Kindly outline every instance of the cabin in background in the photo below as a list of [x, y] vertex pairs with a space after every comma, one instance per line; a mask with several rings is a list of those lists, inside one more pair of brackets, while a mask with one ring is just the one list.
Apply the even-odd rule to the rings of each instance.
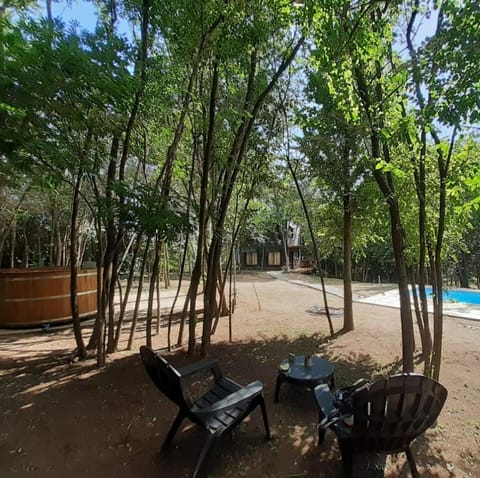
[[287, 268], [290, 270], [298, 268], [301, 257], [301, 251], [302, 245], [300, 231], [300, 227], [289, 221], [285, 230], [278, 226], [274, 232], [270, 231], [260, 238], [252, 238], [244, 242], [240, 249], [240, 269], [245, 270], [280, 270]]

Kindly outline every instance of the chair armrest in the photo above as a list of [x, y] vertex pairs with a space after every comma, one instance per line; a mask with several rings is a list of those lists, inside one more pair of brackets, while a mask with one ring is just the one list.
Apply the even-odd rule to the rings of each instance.
[[336, 391], [340, 391], [344, 393], [354, 392], [367, 386], [371, 386], [371, 381], [367, 379], [363, 378], [356, 380], [353, 384], [342, 388]]
[[178, 372], [182, 378], [184, 378], [204, 371], [211, 370], [216, 380], [221, 379], [222, 375], [217, 361], [213, 359], [204, 359], [193, 363], [179, 369], [178, 368]]
[[249, 401], [263, 393], [263, 384], [258, 380], [245, 386], [207, 407], [198, 408], [194, 407], [192, 411], [199, 416], [217, 414]]
[[334, 397], [330, 391], [328, 384], [320, 384], [314, 388], [314, 393], [317, 405], [322, 413], [325, 417], [331, 416], [333, 413], [337, 411], [337, 408], [334, 401]]
[[347, 415], [343, 415], [335, 404], [334, 397], [327, 384], [322, 384], [315, 387], [314, 392], [317, 404], [321, 412], [319, 424], [319, 429], [324, 430], [327, 428], [332, 427], [339, 438], [343, 439], [351, 437], [352, 431], [351, 425], [346, 426], [344, 420]]

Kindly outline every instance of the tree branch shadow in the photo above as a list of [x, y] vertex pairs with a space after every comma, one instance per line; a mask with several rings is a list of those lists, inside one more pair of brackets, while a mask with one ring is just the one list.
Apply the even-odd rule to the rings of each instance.
[[[204, 439], [203, 433], [187, 421], [175, 437], [170, 453], [159, 455], [160, 447], [176, 414], [176, 407], [154, 387], [144, 370], [137, 354], [127, 355], [123, 353], [101, 370], [96, 370], [93, 363], [73, 363], [65, 349], [44, 355], [1, 361], [6, 372], [0, 375], [0, 399], [5, 411], [0, 417], [1, 430], [7, 430], [0, 438], [0, 457], [8, 478], [23, 466], [31, 466], [39, 478], [52, 476], [52, 465], [57, 476], [105, 476], [128, 477], [189, 476], [193, 470]], [[226, 478], [259, 477], [275, 478], [328, 476], [333, 478], [342, 476], [342, 464], [336, 440], [332, 433], [328, 433], [322, 446], [317, 446], [318, 411], [311, 390], [284, 385], [278, 405], [273, 402], [278, 365], [290, 352], [298, 354], [315, 353], [334, 363], [337, 386], [344, 386], [361, 377], [373, 379], [397, 372], [402, 365], [398, 357], [387, 363], [379, 363], [371, 355], [345, 351], [342, 355], [330, 353], [327, 346], [333, 339], [320, 334], [303, 335], [292, 338], [281, 334], [273, 337], [260, 337], [235, 343], [219, 342], [212, 345], [211, 356], [217, 359], [225, 375], [245, 384], [257, 379], [262, 381], [273, 438], [271, 442], [266, 441], [260, 412], [256, 411], [230, 434], [221, 440], [210, 464], [211, 476]], [[413, 447], [422, 477], [438, 477], [448, 464], [441, 453], [442, 431], [439, 427], [415, 441]], [[388, 459], [383, 455], [355, 455], [355, 477], [386, 476], [410, 477], [406, 458], [401, 454]], [[175, 366], [183, 366], [195, 360], [180, 350], [167, 356]], [[25, 450], [25, 454], [9, 452], [18, 449]], [[26, 435], [23, 430], [35, 430]]]

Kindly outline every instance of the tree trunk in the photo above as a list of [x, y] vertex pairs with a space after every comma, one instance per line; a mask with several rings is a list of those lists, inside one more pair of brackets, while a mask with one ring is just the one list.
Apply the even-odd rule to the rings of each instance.
[[160, 331], [161, 313], [161, 306], [160, 285], [160, 274], [161, 272], [159, 268], [159, 271], [156, 282], [156, 306], [157, 304], [156, 311], [156, 335], [159, 335]]
[[[235, 267], [235, 263], [231, 260], [230, 268], [229, 273], [229, 296], [228, 294], [229, 300], [228, 308], [229, 314], [229, 342], [232, 343], [233, 339], [232, 318], [233, 313], [232, 288], [232, 278], [233, 280], [232, 266]], [[231, 254], [233, 255], [234, 253], [234, 249], [232, 246]]]
[[102, 284], [102, 252], [100, 246], [97, 251], [96, 258], [96, 264], [97, 292], [97, 309], [96, 318], [91, 336], [87, 345], [87, 350], [98, 350], [98, 343], [100, 339], [101, 315], [102, 302], [101, 298]]
[[142, 240], [142, 234], [139, 232], [133, 254], [129, 271], [125, 293], [121, 304], [120, 311], [115, 336], [114, 351], [118, 350], [118, 345], [121, 333], [121, 331], [126, 312], [127, 307], [131, 289], [132, 288], [135, 272], [135, 268]]
[[204, 309], [202, 335], [201, 354], [204, 358], [208, 353], [210, 346], [211, 340], [212, 324], [213, 318], [216, 314], [217, 308], [217, 291], [218, 271], [217, 264], [220, 259], [222, 235], [219, 229], [214, 232], [208, 253], [208, 258], [206, 276], [206, 282], [204, 294]]
[[79, 206], [79, 198], [83, 172], [81, 168], [78, 172], [73, 195], [71, 220], [70, 231], [70, 271], [71, 275], [70, 280], [70, 300], [73, 326], [74, 334], [78, 352], [79, 359], [85, 359], [87, 356], [87, 352], [84, 343], [81, 329], [78, 305], [78, 295], [77, 278], [78, 268], [77, 245], [77, 241], [78, 231], [77, 222]]
[[12, 220], [11, 229], [11, 234], [10, 255], [10, 267], [11, 269], [15, 268], [15, 251], [16, 247], [17, 227], [17, 223], [16, 218], [13, 222]]
[[[418, 211], [419, 253], [418, 293], [420, 297], [420, 316], [416, 319], [423, 321], [418, 323], [422, 345], [422, 354], [424, 361], [424, 375], [431, 376], [431, 362], [432, 340], [430, 330], [427, 296], [425, 291], [426, 243], [426, 195], [425, 162], [427, 145], [426, 130], [424, 125], [422, 125], [419, 139], [420, 149], [418, 156], [418, 166], [415, 162], [416, 151], [407, 129], [405, 133], [407, 142], [412, 156], [412, 162], [415, 186], [419, 206]], [[405, 106], [402, 103], [402, 114], [405, 119], [407, 115]], [[421, 102], [423, 102], [420, 91], [418, 94]], [[412, 282], [412, 287], [415, 287], [414, 282]], [[416, 294], [413, 299], [417, 300]]]
[[[102, 267], [104, 258], [103, 235], [102, 226], [102, 221], [99, 215], [95, 215], [94, 220], [97, 244], [96, 245], [95, 257], [97, 273], [97, 312], [94, 327], [87, 346], [87, 350], [97, 350], [97, 365], [99, 364], [98, 353], [100, 351], [99, 344], [101, 338], [102, 318], [102, 309], [103, 271]], [[100, 203], [100, 197], [95, 177], [90, 177], [95, 194], [97, 203]]]
[[[201, 273], [201, 267], [206, 236], [207, 218], [207, 198], [210, 168], [213, 153], [217, 95], [219, 79], [218, 70], [218, 63], [216, 60], [213, 64], [212, 79], [210, 89], [207, 136], [203, 156], [203, 161], [201, 174], [200, 197], [199, 205], [200, 209], [199, 214], [199, 229], [197, 245], [197, 255], [188, 295], [186, 300], [190, 300], [189, 329], [189, 339], [188, 354], [193, 355], [196, 345], [196, 300]], [[205, 324], [206, 320], [211, 322], [212, 318], [207, 319], [206, 316], [208, 309], [205, 299], [206, 292], [204, 292], [203, 325], [205, 330]], [[207, 283], [209, 283], [210, 267], [207, 267]], [[208, 335], [208, 342], [210, 339], [210, 329]], [[202, 354], [203, 352], [203, 338], [202, 340]]]
[[[196, 324], [197, 320], [196, 311], [196, 305], [198, 289], [200, 283], [202, 267], [202, 255], [199, 254], [199, 250], [197, 247], [197, 254], [195, 264], [191, 276], [190, 286], [186, 296], [184, 310], [184, 314], [188, 309], [189, 315], [188, 354], [190, 355], [194, 355], [196, 347]], [[179, 330], [179, 335], [177, 345], [182, 345], [182, 337]], [[199, 237], [198, 246], [202, 251], [204, 246], [200, 246], [200, 239]]]
[[144, 278], [146, 265], [151, 241], [151, 237], [148, 237], [145, 247], [141, 265], [139, 280], [134, 310], [132, 318], [131, 328], [130, 332], [127, 346], [127, 350], [131, 350], [133, 344], [140, 306], [143, 289]]
[[394, 252], [400, 300], [400, 307], [402, 338], [403, 373], [414, 372], [413, 358], [414, 352], [414, 340], [410, 298], [408, 284], [408, 278], [404, 253], [403, 230], [401, 225], [400, 214], [396, 200], [390, 204], [391, 233]]
[[117, 159], [119, 148], [119, 137], [114, 137], [112, 141], [110, 153], [110, 160], [107, 175], [106, 202], [109, 213], [107, 217], [105, 228], [106, 232], [106, 243], [104, 255], [102, 289], [102, 315], [106, 321], [107, 311], [108, 308], [108, 348], [107, 353], [113, 352], [114, 338], [114, 323], [113, 312], [111, 306], [111, 294], [115, 287], [114, 276], [115, 257], [117, 246], [117, 228], [114, 221], [114, 200], [115, 202], [114, 186], [116, 175], [117, 163]]
[[38, 249], [38, 253], [39, 263], [42, 264], [43, 264], [42, 251], [41, 236], [39, 233], [37, 236]]
[[50, 23], [54, 22], [53, 21], [52, 6], [52, 0], [46, 0], [47, 18]]
[[97, 367], [103, 367], [106, 362], [105, 335], [106, 331], [106, 320], [104, 302], [105, 304], [104, 295], [104, 290], [103, 278], [104, 274], [101, 267], [103, 260], [103, 250], [99, 248], [97, 263], [97, 319], [91, 339], [92, 344], [95, 343], [97, 348], [96, 352], [97, 358]]
[[[168, 321], [167, 342], [168, 350], [171, 351], [171, 333], [173, 317], [174, 312], [177, 301], [180, 294], [183, 278], [186, 260], [187, 251], [188, 247], [188, 235], [186, 236], [180, 267], [178, 283], [177, 287], [176, 294], [172, 303], [169, 315]], [[186, 310], [185, 310], [181, 317], [180, 321], [178, 339], [179, 342], [183, 342], [183, 333], [186, 315]]]
[[153, 311], [153, 304], [155, 293], [155, 285], [158, 280], [160, 260], [162, 242], [160, 238], [156, 238], [155, 251], [154, 260], [150, 278], [149, 286], [148, 303], [146, 325], [146, 345], [151, 348], [152, 346], [152, 333]]
[[469, 281], [468, 260], [468, 256], [462, 251], [459, 256], [458, 261], [456, 265], [457, 269], [456, 274], [458, 277], [460, 283], [460, 287], [465, 288], [470, 288]]
[[[395, 261], [395, 268], [397, 275], [400, 300], [400, 307], [402, 338], [402, 353], [403, 371], [406, 373], [414, 371], [413, 354], [413, 328], [406, 263], [404, 253], [404, 232], [394, 184], [391, 172], [378, 170], [375, 163], [373, 167], [373, 173], [379, 187], [387, 203], [389, 209], [392, 243]], [[375, 105], [372, 105], [372, 99], [370, 95], [369, 86], [364, 75], [365, 69], [360, 66], [355, 66], [354, 71], [357, 87], [368, 119], [370, 123], [370, 137], [372, 157], [374, 161], [383, 158], [386, 163], [391, 163], [390, 152], [388, 144], [382, 142], [381, 138], [384, 122], [382, 115], [382, 110], [378, 111], [374, 106], [381, 105], [383, 100], [382, 79], [382, 71], [380, 65], [376, 63]]]
[[12, 228], [15, 227], [17, 214], [21, 207], [25, 199], [30, 188], [28, 185], [17, 203], [13, 212], [7, 220], [2, 229], [0, 236], [0, 266], [3, 259], [3, 253], [6, 241], [9, 235]]
[[[232, 193], [248, 144], [249, 138], [257, 116], [263, 104], [283, 73], [290, 65], [304, 42], [304, 38], [300, 38], [295, 46], [283, 60], [267, 85], [255, 99], [256, 81], [256, 73], [258, 58], [258, 52], [254, 47], [251, 53], [250, 66], [245, 97], [243, 117], [238, 127], [225, 164], [220, 174], [216, 179], [220, 192], [215, 201], [216, 216], [212, 226], [212, 239], [207, 256], [207, 270], [204, 297], [204, 312], [201, 353], [205, 357], [209, 352], [212, 322], [217, 306], [216, 296], [217, 274], [217, 265], [220, 261], [225, 219], [230, 203]], [[210, 103], [209, 135], [214, 133], [216, 91], [212, 88]], [[214, 138], [209, 136], [206, 144], [211, 147]], [[214, 71], [214, 76], [218, 74], [217, 64]], [[209, 152], [205, 157], [211, 156]]]
[[[51, 228], [48, 249], [48, 265], [51, 266], [55, 265], [58, 266], [56, 262], [57, 253], [55, 245], [56, 245], [56, 233], [57, 229], [56, 218], [56, 209], [51, 210]], [[38, 260], [40, 264], [40, 257], [39, 255]]]
[[29, 253], [29, 244], [26, 224], [25, 221], [23, 225], [24, 241], [24, 267], [28, 268], [29, 266], [29, 258], [30, 260]]
[[164, 277], [165, 289], [169, 289], [171, 285], [170, 276], [169, 253], [168, 243], [164, 243]]
[[287, 159], [287, 164], [294, 180], [302, 205], [312, 243], [317, 272], [321, 281], [323, 300], [331, 336], [334, 336], [334, 329], [329, 310], [323, 274], [316, 240], [313, 229], [309, 212], [298, 180], [288, 154]]
[[[229, 295], [231, 292], [232, 268], [236, 268], [235, 257], [235, 244], [241, 227], [244, 222], [248, 208], [248, 206], [251, 200], [254, 187], [254, 182], [253, 182], [244, 205], [241, 218], [236, 225], [232, 233], [232, 239], [228, 256], [228, 260], [225, 269], [225, 273], [222, 282], [222, 286], [220, 289], [220, 297], [224, 297], [224, 291], [228, 273], [230, 278], [229, 287]], [[229, 314], [229, 332], [231, 336], [231, 322], [233, 313], [231, 296], [229, 296], [228, 308], [224, 312]], [[215, 333], [220, 317], [220, 309], [218, 310], [212, 333]], [[237, 211], [235, 214], [235, 220], [236, 222]]]
[[350, 331], [354, 329], [352, 293], [352, 226], [351, 203], [351, 199], [349, 191], [344, 193], [343, 200], [343, 266], [344, 300], [344, 317], [343, 330]]
[[224, 274], [222, 276], [222, 268], [220, 263], [217, 267], [218, 279], [218, 288], [219, 302], [214, 322], [212, 328], [212, 335], [214, 335], [218, 326], [219, 321], [220, 317], [224, 317], [228, 315], [231, 315], [228, 303], [226, 299], [225, 293], [225, 289], [229, 273], [229, 269], [231, 266], [231, 247], [230, 252], [229, 258], [226, 265]]
[[286, 225], [285, 229], [281, 226], [282, 243], [284, 251], [285, 259], [285, 264], [286, 272], [290, 272], [290, 262], [288, 246], [288, 221], [286, 221]]
[[439, 184], [439, 195], [438, 224], [434, 256], [434, 262], [432, 266], [432, 271], [435, 278], [435, 287], [433, 300], [434, 308], [434, 337], [432, 355], [432, 375], [434, 379], [439, 380], [442, 354], [443, 330], [443, 287], [442, 264], [442, 249], [445, 224], [447, 193], [446, 186], [451, 158], [455, 142], [456, 134], [456, 128], [454, 128], [451, 139], [447, 157], [445, 158], [441, 146], [441, 142], [437, 134], [433, 130], [431, 134], [435, 142], [438, 162]]
[[[176, 294], [171, 307], [168, 322], [167, 341], [169, 352], [171, 349], [171, 332], [173, 316], [178, 297], [180, 293], [188, 252], [190, 233], [187, 231], [184, 244], [179, 275], [179, 279]], [[188, 191], [187, 212], [186, 210], [187, 217], [190, 217], [191, 206], [193, 194], [193, 182], [196, 162], [199, 155], [199, 140], [198, 135], [193, 134], [193, 142], [191, 167], [189, 177]], [[177, 344], [183, 343], [183, 335], [186, 317], [188, 300], [186, 300], [184, 306], [183, 312], [180, 320]], [[190, 267], [190, 274], [192, 271]]]
[[109, 354], [115, 352], [115, 298], [116, 286], [118, 279], [118, 248], [116, 248], [113, 259], [111, 263], [111, 273], [110, 277], [107, 297], [108, 303], [108, 332], [107, 353]]

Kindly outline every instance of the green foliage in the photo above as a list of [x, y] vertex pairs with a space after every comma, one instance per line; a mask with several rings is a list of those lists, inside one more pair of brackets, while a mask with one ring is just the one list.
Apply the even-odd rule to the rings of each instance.
[[421, 53], [425, 59], [422, 65], [422, 73], [425, 83], [430, 87], [434, 102], [429, 111], [430, 119], [437, 118], [444, 124], [461, 126], [466, 123], [477, 123], [480, 118], [480, 75], [478, 67], [478, 54], [480, 47], [480, 6], [478, 2], [470, 1], [448, 0], [442, 3], [440, 27], [435, 35], [428, 39], [422, 46]]
[[[347, 35], [337, 24], [343, 20], [332, 10], [324, 11], [319, 6], [319, 17], [320, 21], [316, 35], [316, 43], [308, 69], [308, 81], [306, 91], [308, 107], [301, 106], [297, 112], [303, 131], [303, 136], [300, 140], [301, 150], [305, 155], [309, 164], [309, 173], [315, 179], [313, 184], [317, 191], [316, 198], [317, 206], [312, 208], [316, 223], [321, 231], [319, 235], [322, 253], [338, 255], [339, 260], [342, 256], [342, 240], [344, 207], [348, 207], [353, 217], [353, 252], [356, 257], [362, 257], [368, 244], [382, 239], [374, 231], [373, 226], [380, 214], [369, 206], [380, 200], [377, 189], [371, 187], [372, 182], [371, 163], [368, 148], [364, 138], [367, 134], [366, 125], [362, 123], [359, 99], [355, 92], [355, 86], [350, 59], [342, 50], [342, 44], [347, 41]], [[349, 197], [349, 206], [344, 205], [345, 197]]]
[[168, 242], [172, 242], [177, 239], [180, 233], [192, 230], [188, 217], [184, 212], [185, 206], [180, 203], [177, 199], [171, 199], [167, 202], [156, 192], [154, 186], [138, 184], [133, 186], [117, 183], [116, 188], [117, 194], [123, 198], [123, 201], [118, 203], [119, 216], [127, 228], [138, 232], [140, 231], [148, 236], [153, 236], [157, 234], [159, 237]]
[[[113, 138], [118, 138], [121, 156], [127, 123], [140, 83], [140, 33], [143, 2], [128, 0], [117, 3], [117, 14], [129, 22], [135, 36], [120, 35], [105, 3], [99, 2], [100, 22], [92, 34], [62, 23], [17, 15], [23, 2], [9, 2], [7, 13], [0, 20], [0, 186], [39, 183], [42, 191], [60, 192], [67, 197], [79, 171], [89, 180], [83, 183], [84, 199], [90, 199], [97, 187], [99, 217], [170, 241], [196, 221], [199, 208], [199, 182], [207, 133], [213, 64], [218, 64], [219, 80], [215, 110], [214, 144], [209, 173], [208, 212], [214, 220], [223, 179], [230, 174], [232, 144], [242, 120], [251, 117], [251, 104], [265, 88], [282, 59], [289, 53], [299, 30], [312, 39], [296, 67], [260, 111], [233, 189], [235, 206], [225, 224], [225, 230], [232, 231], [242, 217], [246, 225], [244, 235], [258, 237], [291, 219], [301, 225], [303, 215], [290, 177], [279, 164], [285, 152], [278, 99], [291, 87], [298, 98], [296, 118], [288, 111], [290, 127], [295, 134], [302, 128], [301, 155], [293, 158], [315, 221], [324, 254], [339, 256], [343, 197], [349, 191], [353, 216], [354, 253], [358, 261], [368, 256], [385, 257], [388, 231], [385, 202], [373, 184], [372, 175], [380, 171], [394, 180], [408, 238], [406, 242], [408, 258], [413, 261], [417, 254], [417, 205], [413, 181], [420, 144], [407, 145], [407, 135], [414, 139], [423, 124], [429, 132], [441, 123], [460, 125], [478, 120], [479, 102], [478, 50], [480, 9], [476, 2], [443, 1], [443, 21], [438, 34], [422, 43], [418, 58], [424, 86], [432, 99], [421, 115], [414, 107], [411, 85], [412, 66], [391, 50], [399, 13], [408, 13], [409, 5], [390, 4], [388, 14], [371, 21], [378, 4], [352, 5], [344, 0], [306, 1], [304, 9], [284, 1], [169, 0], [152, 3], [149, 15], [146, 79], [129, 150], [124, 182], [113, 184], [113, 198], [105, 199], [107, 174]], [[479, 207], [480, 174], [471, 161], [474, 147], [457, 149], [448, 183], [447, 250], [461, 237], [469, 219]], [[165, 203], [153, 186], [161, 173], [182, 110], [187, 114], [173, 169], [171, 201]], [[435, 148], [429, 145], [426, 161], [429, 240], [433, 240], [438, 201]], [[366, 113], [355, 79], [356, 68], [362, 70], [372, 91], [380, 86], [385, 96]], [[381, 118], [380, 139], [393, 151], [389, 160], [373, 157], [369, 147], [369, 127]], [[257, 56], [252, 99], [245, 100], [253, 51]], [[186, 218], [186, 198], [191, 170], [193, 179], [190, 218]], [[191, 92], [187, 90], [194, 68], [198, 68]], [[291, 109], [295, 99], [286, 95], [286, 108]], [[305, 98], [299, 91], [303, 82], [307, 81]], [[193, 138], [198, 138], [198, 151], [194, 151]], [[441, 143], [444, 153], [449, 144]]]
[[46, 21], [21, 22], [0, 37], [0, 45], [5, 53], [0, 61], [0, 101], [3, 106], [0, 110], [0, 120], [4, 126], [0, 133], [0, 154], [28, 170], [35, 166], [49, 164], [63, 172], [66, 161], [70, 167], [78, 168], [84, 145], [86, 132], [89, 131], [99, 137], [103, 137], [121, 128], [130, 104], [135, 82], [128, 70], [130, 51], [123, 41], [118, 39], [109, 44], [105, 41], [105, 32], [101, 29], [94, 34], [73, 32], [57, 21], [52, 24]]

